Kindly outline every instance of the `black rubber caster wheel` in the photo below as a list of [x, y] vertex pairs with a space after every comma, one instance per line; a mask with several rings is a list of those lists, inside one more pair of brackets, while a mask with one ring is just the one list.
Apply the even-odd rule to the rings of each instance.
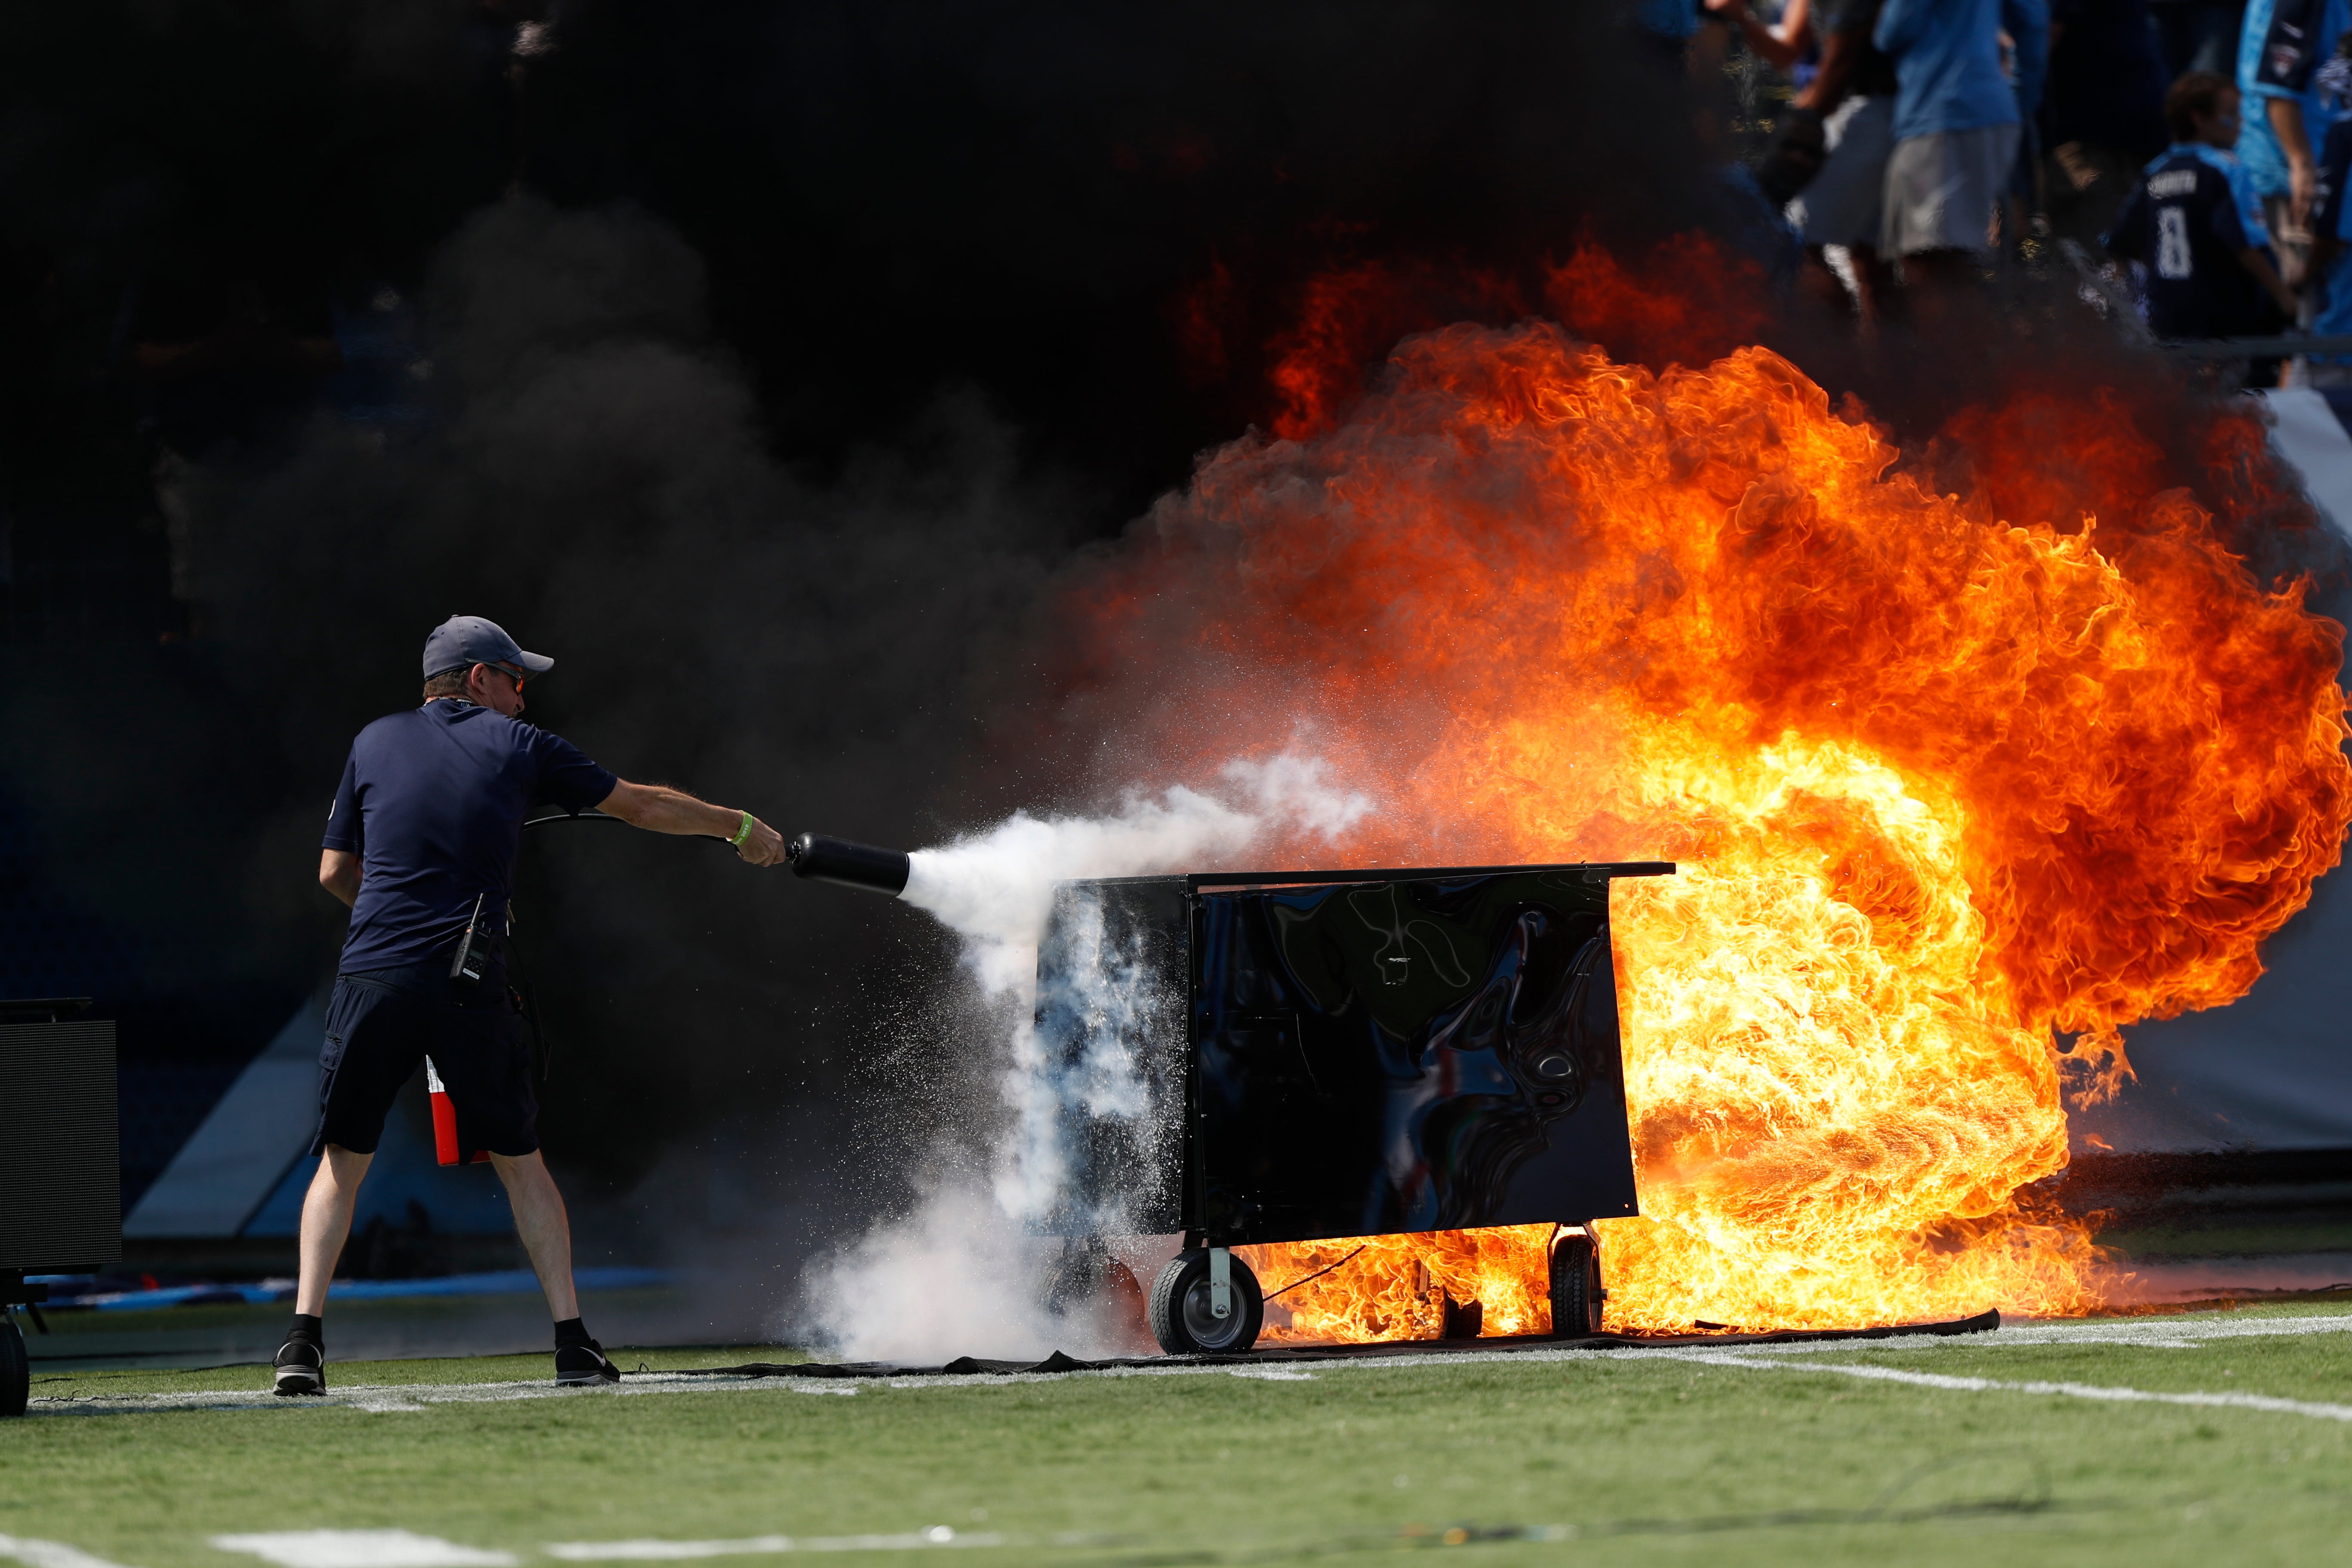
[[1093, 1337], [1108, 1334], [1108, 1347], [1123, 1353], [1148, 1353], [1150, 1348], [1145, 1293], [1132, 1271], [1103, 1244], [1092, 1238], [1065, 1249], [1045, 1272], [1045, 1304], [1049, 1314], [1059, 1322], [1079, 1319], [1076, 1331]]
[[1238, 1255], [1229, 1258], [1230, 1312], [1223, 1320], [1217, 1319], [1212, 1310], [1209, 1254], [1205, 1248], [1190, 1248], [1179, 1254], [1157, 1275], [1148, 1299], [1149, 1320], [1154, 1339], [1168, 1354], [1238, 1353], [1253, 1347], [1263, 1324], [1264, 1295], [1254, 1273]]
[[23, 1336], [12, 1315], [4, 1309], [0, 1309], [0, 1418], [21, 1417], [26, 1414], [29, 1392], [29, 1358]]
[[1598, 1251], [1589, 1233], [1565, 1232], [1556, 1239], [1550, 1255], [1549, 1283], [1553, 1334], [1558, 1337], [1588, 1337], [1601, 1332], [1604, 1296]]
[[1066, 1247], [1045, 1271], [1045, 1300], [1048, 1311], [1058, 1317], [1092, 1307], [1107, 1298], [1122, 1302], [1132, 1301], [1139, 1313], [1143, 1291], [1130, 1269], [1097, 1238], [1087, 1238]]

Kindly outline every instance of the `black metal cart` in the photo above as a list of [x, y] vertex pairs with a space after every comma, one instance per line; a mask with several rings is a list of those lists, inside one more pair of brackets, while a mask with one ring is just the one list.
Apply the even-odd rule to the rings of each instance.
[[121, 1256], [115, 1035], [112, 1022], [74, 1020], [89, 1004], [87, 998], [0, 1002], [0, 1418], [24, 1415], [30, 1387], [27, 1349], [10, 1308], [46, 1300], [46, 1286], [26, 1282], [26, 1274], [89, 1271]]
[[1169, 1353], [1247, 1349], [1263, 1325], [1263, 1289], [1234, 1246], [1552, 1222], [1553, 1332], [1565, 1336], [1599, 1331], [1603, 1289], [1590, 1220], [1637, 1213], [1622, 1068], [1607, 897], [1612, 879], [1672, 874], [1670, 862], [1145, 877], [1060, 883], [1039, 960], [1036, 1030], [1064, 1096], [1057, 1110], [1066, 1201], [1039, 1228], [1076, 1238], [1182, 1232], [1185, 1245], [1149, 1288], [1153, 1335]]

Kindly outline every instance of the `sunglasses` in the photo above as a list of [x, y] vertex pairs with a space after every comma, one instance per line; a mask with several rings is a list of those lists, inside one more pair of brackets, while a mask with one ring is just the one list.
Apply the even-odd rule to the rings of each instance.
[[509, 678], [518, 691], [521, 689], [527, 678], [525, 674], [500, 664], [491, 663], [484, 661], [483, 668], [506, 675]]

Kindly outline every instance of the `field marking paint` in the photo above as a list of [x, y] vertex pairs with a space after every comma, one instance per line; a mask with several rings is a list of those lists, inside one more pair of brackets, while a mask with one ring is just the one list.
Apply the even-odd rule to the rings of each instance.
[[646, 1540], [597, 1542], [550, 1543], [543, 1548], [548, 1555], [569, 1561], [674, 1561], [729, 1555], [790, 1552], [795, 1548], [792, 1539], [780, 1534], [733, 1541], [681, 1542]]
[[[2274, 1319], [2231, 1319], [2217, 1312], [2137, 1319], [2023, 1323], [2000, 1329], [1990, 1336], [1970, 1336], [1984, 1344], [2055, 1345], [2097, 1343], [2147, 1345], [2161, 1348], [2195, 1348], [2207, 1341], [2352, 1331], [2352, 1316], [2337, 1315]], [[1767, 1352], [1877, 1348], [1879, 1342], [1862, 1348], [1850, 1342], [1824, 1342], [1817, 1345], [1758, 1347]], [[1960, 1342], [1920, 1340], [1905, 1341], [1900, 1348], [1941, 1347]]]
[[2039, 1381], [2018, 1382], [1915, 1372], [1887, 1367], [1818, 1362], [1776, 1361], [1766, 1358], [1693, 1351], [1676, 1358], [1689, 1362], [1748, 1368], [1817, 1373], [1959, 1392], [1999, 1392], [2057, 1395], [2101, 1402], [2164, 1404], [2204, 1407], [2239, 1408], [2352, 1423], [2352, 1405], [2301, 1401], [2242, 1393], [2171, 1393], [2115, 1386]]
[[27, 1415], [100, 1415], [156, 1410], [303, 1410], [345, 1409], [372, 1414], [419, 1412], [439, 1404], [492, 1403], [535, 1399], [574, 1399], [690, 1392], [769, 1391], [817, 1394], [855, 1394], [858, 1388], [831, 1380], [688, 1377], [680, 1373], [635, 1373], [621, 1385], [593, 1388], [560, 1387], [548, 1381], [467, 1383], [346, 1386], [320, 1395], [282, 1399], [267, 1390], [226, 1390], [42, 1397], [29, 1402]]
[[548, 1555], [568, 1561], [673, 1561], [731, 1555], [814, 1552], [894, 1551], [942, 1547], [991, 1547], [1005, 1544], [1008, 1538], [997, 1533], [962, 1533], [941, 1524], [919, 1532], [835, 1537], [793, 1537], [771, 1535], [736, 1540], [709, 1541], [640, 1540], [602, 1542], [551, 1543], [542, 1548]]
[[1276, 1366], [1263, 1368], [1228, 1368], [1229, 1375], [1248, 1380], [1276, 1382], [1303, 1381], [1314, 1381], [1316, 1373]]
[[62, 1543], [44, 1540], [0, 1535], [0, 1557], [12, 1557], [28, 1568], [118, 1568], [121, 1566]]
[[222, 1551], [252, 1554], [286, 1568], [513, 1568], [520, 1561], [512, 1552], [479, 1550], [400, 1529], [356, 1530], [318, 1530], [214, 1536], [209, 1543]]
[[1713, 1357], [1740, 1363], [1843, 1353], [1943, 1354], [1972, 1350], [2111, 1344], [2189, 1350], [2213, 1341], [2352, 1331], [2352, 1315], [2222, 1321], [2223, 1314], [2201, 1313], [2161, 1318], [2026, 1323], [1985, 1334], [1874, 1341], [1844, 1340], [1723, 1347], [1570, 1346], [1389, 1356], [1245, 1368], [1181, 1364], [1110, 1368], [1078, 1373], [935, 1375], [859, 1380], [693, 1376], [674, 1373], [632, 1373], [618, 1386], [597, 1389], [562, 1388], [546, 1380], [349, 1386], [319, 1397], [284, 1399], [260, 1389], [36, 1397], [27, 1415], [113, 1414], [152, 1410], [353, 1409], [373, 1414], [415, 1413], [436, 1405], [541, 1399], [633, 1396], [673, 1393], [790, 1393], [820, 1395], [854, 1395], [863, 1387], [906, 1391], [1005, 1386], [1074, 1379], [1235, 1374], [1272, 1381], [1311, 1379], [1322, 1373]]

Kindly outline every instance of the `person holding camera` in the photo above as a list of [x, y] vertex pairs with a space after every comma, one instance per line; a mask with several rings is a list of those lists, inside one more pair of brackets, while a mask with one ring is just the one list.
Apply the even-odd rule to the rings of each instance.
[[484, 1152], [501, 1180], [553, 1319], [556, 1383], [566, 1385], [613, 1384], [620, 1374], [583, 1324], [573, 1282], [567, 1210], [540, 1152], [526, 1028], [505, 975], [503, 943], [521, 826], [533, 805], [552, 805], [573, 816], [593, 807], [652, 832], [726, 838], [748, 864], [771, 867], [784, 859], [782, 837], [748, 812], [709, 805], [672, 788], [621, 781], [562, 739], [522, 721], [524, 684], [551, 669], [553, 659], [526, 651], [492, 621], [456, 615], [432, 631], [425, 645], [423, 704], [369, 724], [354, 742], [323, 837], [320, 883], [352, 910], [326, 1019], [320, 1078], [320, 1119], [312, 1151], [321, 1161], [304, 1200], [295, 1321], [275, 1362], [275, 1393], [290, 1396], [326, 1392], [322, 1321], [330, 1283], [351, 1226], [357, 1196], [394, 1098], [428, 1057], [455, 1109], [459, 1151]]

